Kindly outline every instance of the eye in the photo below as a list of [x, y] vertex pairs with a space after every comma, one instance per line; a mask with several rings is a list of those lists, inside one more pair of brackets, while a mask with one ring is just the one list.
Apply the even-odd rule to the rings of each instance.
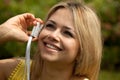
[[49, 23], [47, 23], [45, 27], [46, 29], [53, 30], [55, 29], [55, 26], [53, 24]]
[[64, 34], [68, 37], [73, 37], [73, 34], [69, 31], [64, 31]]

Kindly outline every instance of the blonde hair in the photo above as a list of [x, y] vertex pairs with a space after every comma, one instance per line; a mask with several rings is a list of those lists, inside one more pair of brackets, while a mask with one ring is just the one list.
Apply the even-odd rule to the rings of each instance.
[[[78, 36], [80, 47], [79, 52], [76, 58], [75, 63], [73, 74], [73, 80], [76, 80], [74, 77], [76, 78], [77, 76], [77, 80], [86, 80], [84, 79], [87, 78], [90, 80], [97, 80], [99, 71], [100, 70], [100, 66], [102, 53], [102, 49], [101, 34], [101, 28], [99, 20], [94, 11], [88, 7], [78, 2], [67, 1], [58, 4], [54, 6], [53, 7], [48, 14], [46, 21], [48, 20], [50, 16], [55, 13], [58, 9], [64, 8], [68, 9], [72, 12], [74, 21], [74, 24], [77, 36]], [[43, 62], [41, 56], [40, 58], [40, 54], [37, 53], [34, 58], [32, 68], [32, 72], [31, 76], [33, 80], [37, 80], [39, 78], [42, 71], [42, 66]]]

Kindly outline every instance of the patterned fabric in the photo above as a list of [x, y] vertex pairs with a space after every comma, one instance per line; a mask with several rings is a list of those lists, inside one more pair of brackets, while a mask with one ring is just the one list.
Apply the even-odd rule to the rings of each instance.
[[9, 78], [7, 79], [10, 80], [25, 80], [25, 60], [22, 59], [18, 64], [11, 74]]
[[[26, 78], [24, 77], [26, 77], [25, 73], [26, 75], [25, 70], [25, 61], [26, 60], [22, 59], [21, 60], [13, 71], [8, 79], [9, 80], [26, 80]], [[75, 77], [70, 80], [90, 80], [87, 78], [81, 78]], [[31, 62], [32, 64], [32, 61]]]

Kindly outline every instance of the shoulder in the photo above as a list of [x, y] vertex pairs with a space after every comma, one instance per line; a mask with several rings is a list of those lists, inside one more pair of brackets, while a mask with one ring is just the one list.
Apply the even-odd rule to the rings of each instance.
[[15, 68], [19, 62], [20, 60], [16, 58], [11, 58], [13, 59], [8, 59], [0, 60], [0, 79], [4, 80], [8, 78], [10, 74]]

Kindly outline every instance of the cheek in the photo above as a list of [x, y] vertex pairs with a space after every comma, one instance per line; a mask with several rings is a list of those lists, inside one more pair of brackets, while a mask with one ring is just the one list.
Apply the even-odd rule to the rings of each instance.
[[38, 39], [38, 45], [39, 49], [41, 46], [40, 46], [42, 43], [43, 38], [44, 39], [47, 34], [47, 32], [46, 34], [44, 28], [40, 33]]
[[70, 57], [73, 61], [77, 55], [79, 47], [78, 41], [75, 40], [71, 41], [68, 40], [67, 42], [66, 40], [65, 47], [69, 57], [69, 59]]
[[45, 32], [44, 28], [40, 33], [39, 35], [39, 39], [41, 39], [41, 37], [43, 37]]
[[46, 37], [46, 36], [50, 33], [48, 32], [44, 29], [40, 32], [38, 40], [40, 41]]

